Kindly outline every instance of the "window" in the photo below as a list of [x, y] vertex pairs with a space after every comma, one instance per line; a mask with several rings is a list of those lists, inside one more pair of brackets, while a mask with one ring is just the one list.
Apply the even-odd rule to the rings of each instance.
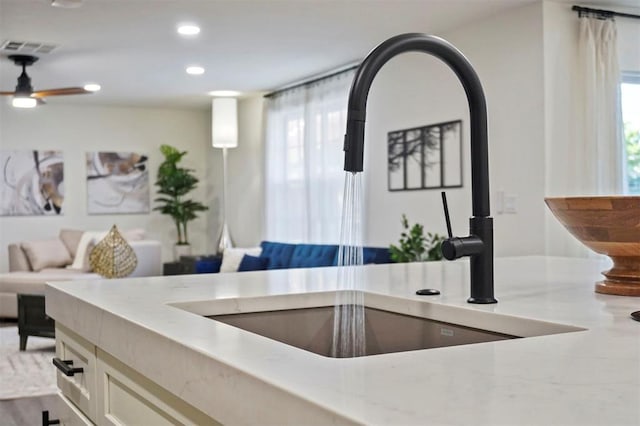
[[624, 172], [625, 193], [629, 194], [640, 195], [640, 73], [625, 73], [622, 80], [621, 89], [622, 118], [623, 124], [623, 133], [625, 149], [626, 165]]
[[267, 106], [265, 200], [266, 216], [265, 239], [288, 242], [335, 243], [339, 241], [342, 209], [343, 185], [345, 173], [343, 169], [343, 137], [346, 125], [347, 96], [353, 75], [352, 70], [301, 88], [292, 89], [269, 99]]

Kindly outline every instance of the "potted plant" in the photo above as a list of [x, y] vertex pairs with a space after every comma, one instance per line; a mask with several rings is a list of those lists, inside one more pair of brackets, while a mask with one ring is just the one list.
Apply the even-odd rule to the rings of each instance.
[[391, 244], [390, 249], [391, 259], [395, 262], [401, 263], [406, 262], [413, 262], [442, 260], [441, 245], [445, 238], [435, 233], [428, 232], [425, 237], [423, 226], [417, 223], [410, 227], [406, 217], [403, 213], [402, 218], [403, 233], [402, 231], [398, 246]]
[[199, 212], [209, 210], [206, 206], [199, 202], [186, 198], [187, 194], [197, 187], [198, 180], [193, 174], [193, 170], [181, 167], [178, 164], [187, 151], [182, 152], [169, 145], [163, 145], [159, 148], [165, 159], [158, 168], [156, 185], [160, 196], [153, 201], [160, 204], [153, 209], [171, 217], [176, 225], [178, 241], [175, 246], [176, 261], [182, 255], [190, 255], [190, 248], [187, 229], [188, 222], [194, 220]]

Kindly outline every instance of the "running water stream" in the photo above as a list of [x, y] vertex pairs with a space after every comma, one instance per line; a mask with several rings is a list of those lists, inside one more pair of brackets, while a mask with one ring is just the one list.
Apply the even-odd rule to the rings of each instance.
[[345, 178], [340, 244], [338, 254], [338, 289], [335, 302], [332, 350], [332, 356], [341, 358], [361, 356], [365, 355], [365, 328], [364, 297], [362, 289], [362, 268], [358, 266], [363, 264], [362, 231], [362, 204], [363, 200], [362, 173], [347, 172]]

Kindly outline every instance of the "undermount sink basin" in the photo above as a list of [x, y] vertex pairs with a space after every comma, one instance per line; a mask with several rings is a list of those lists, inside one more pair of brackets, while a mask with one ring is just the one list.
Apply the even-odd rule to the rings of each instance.
[[[364, 356], [437, 348], [579, 331], [585, 329], [572, 326], [498, 314], [488, 312], [363, 292], [365, 341]], [[173, 303], [172, 306], [288, 345], [324, 356], [332, 357], [334, 319], [336, 292], [302, 294]]]
[[[453, 324], [400, 314], [388, 311], [364, 307], [364, 356], [485, 342], [518, 338], [514, 336], [466, 327]], [[222, 322], [289, 345], [328, 357], [337, 357], [332, 354], [335, 313], [335, 306], [323, 307], [209, 316], [210, 319]]]

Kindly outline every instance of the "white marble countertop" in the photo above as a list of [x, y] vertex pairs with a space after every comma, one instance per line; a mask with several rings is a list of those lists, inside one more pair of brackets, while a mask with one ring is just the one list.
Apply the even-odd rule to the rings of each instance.
[[[47, 313], [53, 318], [224, 424], [333, 424], [356, 423], [395, 425], [424, 424], [489, 425], [640, 425], [640, 323], [630, 319], [629, 313], [640, 309], [640, 298], [600, 295], [592, 291], [607, 263], [596, 260], [543, 257], [496, 258], [495, 265], [495, 289], [498, 305], [472, 305], [465, 302], [469, 294], [469, 271], [467, 261], [362, 266], [364, 288], [367, 293], [392, 296], [399, 308], [427, 310], [447, 306], [463, 316], [480, 311], [512, 317], [521, 317], [582, 327], [585, 331], [478, 344], [345, 359], [327, 358], [232, 327], [170, 305], [183, 302], [211, 301], [211, 309], [242, 312], [278, 304], [294, 308], [336, 287], [337, 267], [259, 272], [51, 283], [46, 286]], [[427, 298], [414, 295], [415, 290], [426, 287], [441, 289], [442, 295]]]

